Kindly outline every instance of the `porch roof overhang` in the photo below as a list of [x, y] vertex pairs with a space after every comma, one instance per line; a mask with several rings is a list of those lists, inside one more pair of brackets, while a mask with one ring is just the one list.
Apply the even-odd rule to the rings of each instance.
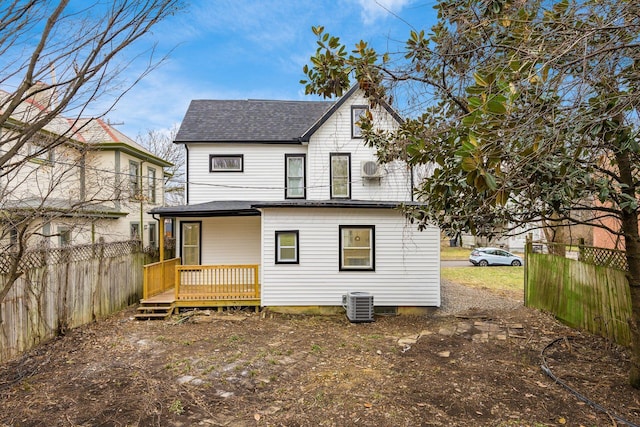
[[372, 209], [395, 209], [404, 206], [416, 206], [420, 204], [416, 202], [354, 200], [286, 200], [282, 201], [213, 201], [199, 204], [168, 207], [159, 207], [148, 212], [163, 217], [205, 217], [228, 216], [261, 216], [261, 209], [268, 208], [349, 208]]
[[261, 212], [252, 206], [257, 202], [249, 201], [213, 201], [199, 204], [165, 207], [161, 207], [153, 209], [148, 213], [158, 215], [161, 217], [206, 217], [229, 216], [261, 216]]

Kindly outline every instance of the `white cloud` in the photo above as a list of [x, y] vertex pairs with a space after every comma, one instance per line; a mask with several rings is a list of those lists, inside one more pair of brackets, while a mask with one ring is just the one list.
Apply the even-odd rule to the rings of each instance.
[[358, 0], [359, 5], [363, 8], [361, 14], [363, 21], [366, 25], [370, 25], [379, 19], [389, 16], [390, 13], [395, 14], [399, 13], [404, 7], [411, 3], [412, 0]]

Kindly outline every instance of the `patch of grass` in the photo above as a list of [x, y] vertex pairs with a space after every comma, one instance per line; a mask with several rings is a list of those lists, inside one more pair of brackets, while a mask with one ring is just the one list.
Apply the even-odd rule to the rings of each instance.
[[180, 400], [174, 400], [168, 409], [168, 411], [177, 415], [182, 415], [180, 414], [184, 413], [184, 408]]
[[441, 278], [467, 286], [479, 288], [485, 288], [497, 291], [523, 291], [524, 287], [524, 267], [468, 267], [464, 268], [446, 267], [441, 269]]
[[471, 249], [468, 248], [441, 246], [440, 259], [443, 260], [468, 260]]

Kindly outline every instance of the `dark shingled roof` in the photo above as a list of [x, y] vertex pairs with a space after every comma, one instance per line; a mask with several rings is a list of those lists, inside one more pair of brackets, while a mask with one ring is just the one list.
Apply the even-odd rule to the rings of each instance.
[[206, 142], [272, 142], [299, 143], [301, 137], [336, 103], [325, 101], [285, 101], [263, 100], [192, 100], [175, 139], [175, 143]]
[[403, 205], [412, 206], [419, 206], [419, 202], [381, 201], [355, 200], [286, 200], [284, 201], [214, 201], [191, 205], [187, 205], [168, 207], [159, 207], [152, 209], [149, 213], [163, 216], [174, 217], [191, 217], [200, 216], [204, 217], [219, 216], [233, 216], [244, 215], [249, 216], [260, 215], [259, 208], [361, 208], [394, 209]]

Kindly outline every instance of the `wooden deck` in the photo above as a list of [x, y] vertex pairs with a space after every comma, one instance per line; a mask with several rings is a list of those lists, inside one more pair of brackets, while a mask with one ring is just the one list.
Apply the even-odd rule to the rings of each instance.
[[183, 266], [179, 264], [179, 259], [173, 259], [145, 266], [145, 285], [143, 298], [139, 310], [138, 318], [159, 318], [164, 314], [168, 317], [172, 312], [180, 308], [231, 307], [247, 306], [260, 307], [261, 303], [261, 291], [259, 282], [258, 265], [224, 265], [220, 266], [198, 265]]

